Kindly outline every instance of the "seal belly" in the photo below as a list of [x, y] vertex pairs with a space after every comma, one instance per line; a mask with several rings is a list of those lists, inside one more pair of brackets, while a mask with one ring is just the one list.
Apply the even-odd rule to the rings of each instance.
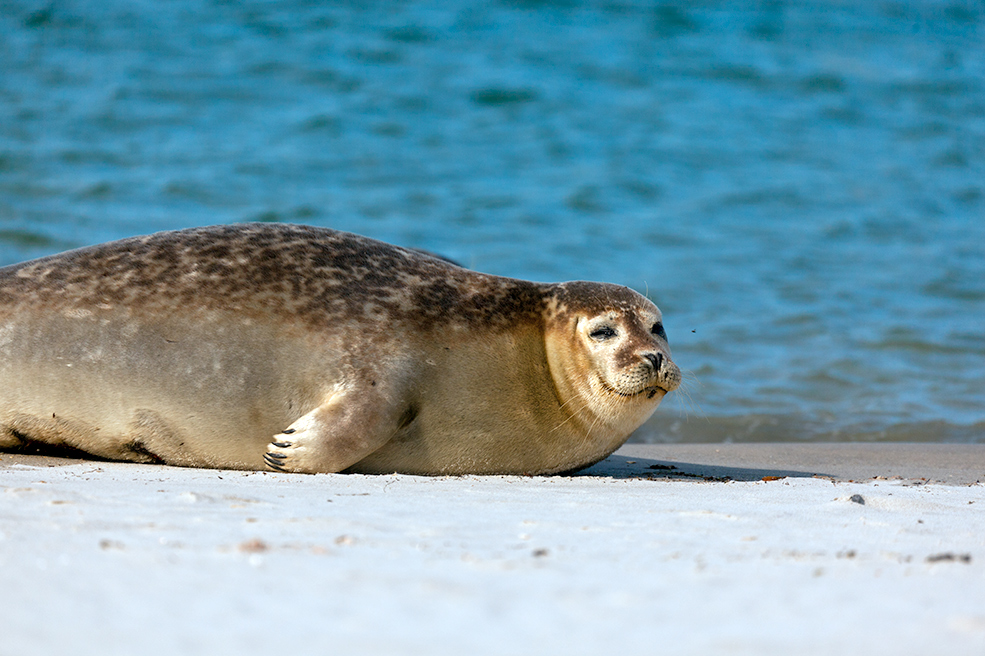
[[262, 467], [263, 446], [281, 429], [318, 404], [317, 394], [302, 394], [298, 376], [286, 376], [291, 361], [302, 359], [290, 349], [291, 340], [277, 339], [277, 327], [239, 317], [201, 316], [186, 321], [146, 319], [132, 313], [83, 311], [41, 316], [22, 310], [0, 322], [0, 444], [6, 447], [29, 441], [75, 448], [101, 457], [178, 465], [253, 469]]
[[539, 473], [553, 469], [552, 463], [570, 456], [570, 450], [580, 448], [563, 426], [564, 416], [559, 407], [544, 356], [542, 334], [537, 326], [526, 326], [503, 332], [490, 331], [478, 337], [470, 335], [467, 340], [441, 342], [422, 360], [413, 398], [400, 429], [385, 445], [346, 470], [355, 473], [379, 473], [446, 474], [522, 472]]

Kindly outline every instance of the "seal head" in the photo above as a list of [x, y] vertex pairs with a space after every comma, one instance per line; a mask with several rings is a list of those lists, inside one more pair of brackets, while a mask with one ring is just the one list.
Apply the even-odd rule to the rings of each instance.
[[653, 413], [664, 396], [679, 387], [681, 380], [680, 370], [673, 362], [659, 309], [650, 301], [633, 290], [609, 284], [578, 281], [558, 284], [548, 315], [545, 333], [547, 357], [559, 397], [572, 410], [573, 420], [581, 423], [586, 431], [617, 447]]

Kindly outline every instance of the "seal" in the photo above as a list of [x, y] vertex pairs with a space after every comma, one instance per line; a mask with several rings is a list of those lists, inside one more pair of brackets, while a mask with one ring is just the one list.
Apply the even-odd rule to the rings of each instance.
[[183, 466], [287, 471], [437, 474], [547, 474], [579, 469], [605, 458], [651, 415], [664, 395], [678, 387], [681, 376], [671, 357], [659, 310], [647, 299], [626, 287], [585, 281], [545, 284], [481, 274], [432, 255], [337, 231], [298, 225], [239, 224], [164, 232], [79, 249], [0, 269], [0, 448], [14, 449], [37, 443], [76, 449], [101, 458]]

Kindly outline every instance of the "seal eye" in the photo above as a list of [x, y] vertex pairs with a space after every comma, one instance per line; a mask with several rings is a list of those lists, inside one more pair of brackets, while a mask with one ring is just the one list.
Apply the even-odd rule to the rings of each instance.
[[608, 326], [603, 326], [591, 332], [588, 336], [597, 341], [604, 341], [615, 337], [617, 333], [614, 329]]
[[666, 334], [662, 322], [657, 322], [652, 326], [651, 331], [652, 334], [665, 340], [668, 338]]

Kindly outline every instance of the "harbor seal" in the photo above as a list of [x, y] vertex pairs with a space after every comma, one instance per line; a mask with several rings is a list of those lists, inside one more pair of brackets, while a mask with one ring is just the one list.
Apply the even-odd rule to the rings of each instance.
[[651, 415], [664, 395], [678, 387], [681, 373], [672, 361], [659, 309], [647, 299], [624, 286], [587, 282], [542, 284], [478, 273], [434, 256], [344, 232], [298, 225], [240, 224], [165, 232], [88, 247], [0, 269], [0, 449], [35, 443], [69, 447], [103, 458], [184, 466], [288, 471], [435, 474], [548, 474], [578, 469], [605, 458]]

